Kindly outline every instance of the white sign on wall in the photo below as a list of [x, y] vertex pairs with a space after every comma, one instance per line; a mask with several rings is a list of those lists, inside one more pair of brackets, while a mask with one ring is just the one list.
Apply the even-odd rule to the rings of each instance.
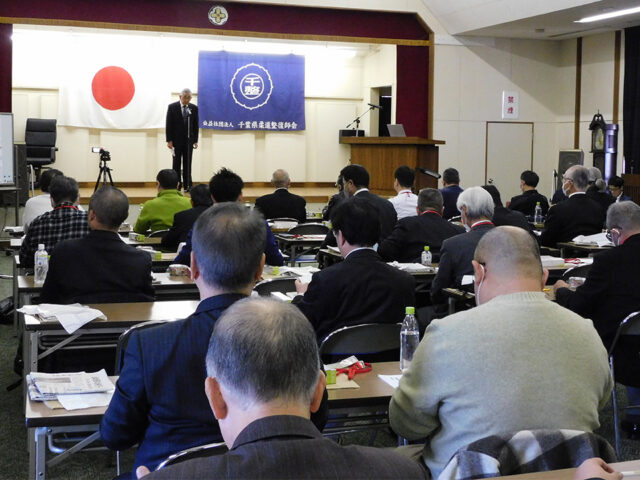
[[518, 119], [519, 113], [519, 96], [518, 92], [512, 91], [502, 91], [502, 119]]

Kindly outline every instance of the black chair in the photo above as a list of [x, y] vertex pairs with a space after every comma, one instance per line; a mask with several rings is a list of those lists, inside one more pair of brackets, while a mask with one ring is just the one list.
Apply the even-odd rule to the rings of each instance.
[[294, 222], [297, 224], [300, 222], [296, 219], [288, 217], [278, 217], [276, 218], [271, 218], [267, 219], [267, 222]]
[[326, 235], [330, 229], [326, 225], [319, 223], [303, 223], [305, 224], [300, 224], [292, 228], [288, 231], [289, 234], [306, 235]]
[[278, 292], [286, 294], [288, 292], [295, 292], [296, 290], [295, 282], [296, 278], [294, 277], [281, 277], [277, 278], [267, 279], [255, 285], [253, 290], [257, 292], [261, 296], [270, 296], [272, 292]]
[[[640, 359], [638, 354], [640, 351], [640, 311], [636, 311], [628, 315], [620, 324], [617, 330], [613, 341], [609, 350], [609, 363], [611, 374], [613, 380], [612, 397], [616, 454], [620, 457], [620, 424], [618, 402], [617, 403], [615, 384], [616, 382], [622, 385], [634, 387], [640, 387]], [[640, 405], [629, 405], [623, 409], [640, 408]], [[614, 366], [617, 361], [618, 367]]]
[[156, 471], [160, 470], [165, 467], [196, 458], [212, 456], [222, 454], [228, 451], [228, 449], [225, 442], [218, 442], [194, 447], [180, 451], [180, 452], [170, 455], [156, 467]]
[[160, 237], [164, 236], [169, 230], [170, 229], [163, 229], [159, 230], [153, 231], [147, 234], [147, 238]]
[[588, 264], [589, 265], [582, 265], [573, 267], [565, 271], [562, 276], [562, 280], [566, 282], [570, 277], [581, 277], [586, 278], [590, 270], [592, 265]]
[[122, 369], [124, 362], [124, 355], [132, 333], [136, 331], [140, 331], [144, 329], [158, 326], [165, 323], [165, 321], [158, 320], [154, 321], [150, 321], [134, 325], [122, 333], [119, 338], [116, 349], [115, 370], [114, 368], [115, 375], [119, 375]]
[[370, 362], [389, 361], [398, 360], [400, 351], [400, 337], [401, 323], [392, 324], [365, 324], [343, 327], [332, 332], [323, 339], [320, 346], [320, 354], [323, 362], [327, 364], [351, 355], [357, 356], [359, 360]]
[[55, 162], [56, 151], [59, 149], [55, 146], [57, 134], [56, 127], [57, 119], [41, 119], [29, 118], [26, 122], [25, 138], [26, 150], [26, 163], [31, 169], [31, 189], [34, 190], [34, 183], [39, 180], [41, 170], [44, 166], [49, 165]]

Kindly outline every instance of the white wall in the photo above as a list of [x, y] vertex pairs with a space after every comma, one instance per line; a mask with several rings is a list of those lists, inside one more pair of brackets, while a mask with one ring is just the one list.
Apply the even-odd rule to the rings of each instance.
[[[475, 39], [471, 45], [465, 45], [456, 40], [440, 36], [435, 49], [435, 73], [434, 138], [446, 140], [446, 145], [440, 147], [440, 170], [453, 166], [460, 171], [463, 186], [484, 184], [486, 121], [501, 121], [501, 95], [503, 90], [516, 90], [520, 95], [519, 121], [534, 123], [534, 150], [533, 169], [542, 177], [538, 190], [547, 195], [551, 189], [551, 171], [557, 167], [559, 149], [573, 148], [576, 58], [576, 40], [546, 41], [502, 39]], [[614, 48], [613, 41], [614, 33], [583, 38], [582, 90], [580, 145], [585, 152], [585, 164], [591, 166], [589, 121], [598, 108], [610, 123], [612, 115]], [[622, 149], [621, 136], [617, 147]]]

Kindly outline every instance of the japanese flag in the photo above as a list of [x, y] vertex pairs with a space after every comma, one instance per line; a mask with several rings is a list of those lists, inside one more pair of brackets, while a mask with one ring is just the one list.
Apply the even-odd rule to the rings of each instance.
[[164, 128], [166, 109], [170, 99], [170, 91], [164, 85], [162, 72], [152, 56], [132, 58], [124, 52], [117, 56], [112, 52], [102, 55], [94, 51], [91, 55], [69, 56], [66, 74], [61, 80], [59, 91], [59, 107], [58, 124], [63, 125], [107, 129], [131, 129]]

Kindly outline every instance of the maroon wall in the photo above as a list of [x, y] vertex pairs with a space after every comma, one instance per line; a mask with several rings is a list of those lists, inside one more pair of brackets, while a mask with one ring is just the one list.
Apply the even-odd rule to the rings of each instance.
[[11, 37], [14, 27], [10, 24], [0, 24], [0, 112], [12, 112], [12, 42]]
[[428, 47], [420, 47], [397, 45], [397, 62], [396, 73], [397, 77], [396, 112], [396, 122], [404, 125], [407, 136], [428, 137], [428, 105], [429, 93], [428, 89], [429, 69], [429, 52]]

